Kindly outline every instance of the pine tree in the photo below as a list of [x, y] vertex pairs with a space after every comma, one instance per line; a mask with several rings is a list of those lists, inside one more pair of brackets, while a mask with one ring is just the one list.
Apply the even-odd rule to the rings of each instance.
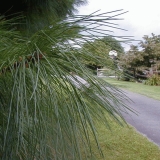
[[[95, 140], [95, 144], [100, 149], [97, 138], [96, 123], [102, 123], [108, 126], [108, 118], [112, 118], [120, 124], [122, 120], [120, 111], [124, 106], [122, 100], [124, 95], [115, 88], [102, 80], [95, 77], [92, 74], [79, 59], [89, 60], [90, 58], [96, 62], [99, 60], [92, 54], [83, 52], [75, 47], [76, 44], [80, 47], [94, 35], [88, 33], [95, 28], [88, 28], [85, 24], [100, 23], [100, 15], [97, 13], [86, 16], [69, 16], [76, 4], [82, 1], [74, 0], [69, 1], [63, 0], [56, 1], [48, 0], [44, 1], [40, 0], [34, 0], [16, 1], [8, 1], [8, 5], [0, 4], [1, 9], [0, 26], [0, 118], [0, 158], [3, 160], [59, 160], [77, 160], [86, 159], [94, 154], [90, 142], [92, 136]], [[107, 13], [101, 14], [103, 23], [113, 18], [108, 19]], [[47, 17], [53, 17], [57, 17], [49, 22]], [[107, 65], [105, 60], [100, 63]], [[17, 4], [22, 6], [18, 8]], [[112, 90], [116, 95], [112, 94]]]

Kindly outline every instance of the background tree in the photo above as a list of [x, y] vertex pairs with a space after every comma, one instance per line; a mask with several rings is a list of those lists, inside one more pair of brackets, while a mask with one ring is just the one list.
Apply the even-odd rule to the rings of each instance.
[[[86, 37], [83, 33], [91, 30], [86, 27], [85, 22], [93, 25], [93, 21], [98, 23], [101, 18], [95, 15], [85, 16], [79, 16], [69, 17], [64, 20], [62, 16], [69, 13], [70, 6], [74, 6], [78, 1], [53, 1], [49, 0], [44, 1], [36, 0], [18, 1], [15, 0], [10, 4], [8, 0], [8, 7], [4, 4], [5, 10], [3, 10], [1, 4], [0, 33], [0, 124], [0, 158], [3, 160], [15, 159], [16, 160], [36, 160], [34, 159], [42, 160], [47, 159], [64, 160], [73, 159], [71, 160], [86, 159], [94, 155], [90, 141], [92, 137], [95, 139], [95, 144], [100, 148], [98, 143], [96, 126], [98, 122], [108, 125], [108, 115], [106, 118], [106, 113], [116, 121], [120, 123], [123, 120], [120, 118], [121, 114], [119, 110], [123, 105], [122, 100], [124, 95], [109, 84], [93, 76], [81, 61], [81, 59], [96, 59], [95, 54], [87, 54], [74, 48], [70, 42], [73, 41], [80, 46], [82, 46], [81, 41], [87, 41], [90, 36]], [[52, 16], [50, 9], [54, 9], [53, 16], [57, 17], [48, 26], [45, 17]], [[108, 16], [102, 13], [103, 18], [101, 22], [105, 24]], [[62, 15], [56, 16], [62, 8], [66, 9]], [[73, 75], [71, 72], [77, 73], [80, 77]], [[115, 97], [112, 92], [117, 92]], [[18, 2], [20, 7], [17, 8], [17, 2]], [[24, 23], [21, 28], [20, 22]], [[104, 60], [102, 65], [106, 65]], [[37, 16], [41, 19], [36, 20]], [[58, 17], [62, 18], [61, 22]], [[17, 13], [18, 17], [15, 16]]]
[[120, 59], [120, 63], [119, 61], [120, 66], [124, 68], [125, 72], [127, 71], [127, 75], [128, 74], [136, 78], [137, 74], [139, 73], [137, 73], [139, 70], [141, 66], [142, 68], [143, 62], [142, 64], [143, 60], [143, 56], [142, 52], [139, 51], [137, 46], [131, 45], [129, 51], [126, 52], [126, 54], [121, 56]]
[[157, 36], [154, 34], [153, 33], [151, 37], [147, 36], [145, 36], [144, 35], [143, 40], [145, 40], [140, 42], [140, 47], [142, 47], [143, 51], [142, 49], [143, 53], [143, 65], [144, 65], [149, 68], [150, 68], [152, 64], [156, 64], [157, 62], [157, 66], [158, 65], [160, 58], [159, 59], [160, 55], [160, 35], [157, 35]]
[[96, 70], [98, 68], [102, 68], [105, 60], [106, 62], [108, 67], [112, 67], [113, 66], [113, 62], [111, 58], [109, 56], [109, 51], [111, 50], [110, 46], [106, 45], [101, 39], [99, 40], [95, 40], [92, 42], [88, 42], [83, 45], [82, 49], [83, 51], [81, 52], [85, 52], [87, 54], [95, 54], [93, 55], [97, 58], [96, 59], [95, 61], [94, 57], [91, 59], [86, 60], [82, 59], [83, 63], [85, 63], [86, 66], [94, 70]]
[[109, 36], [107, 36], [102, 39], [104, 43], [108, 46], [110, 46], [111, 50], [113, 50], [117, 51], [118, 55], [119, 56], [124, 54], [124, 49], [120, 43], [120, 41], [119, 41], [113, 37]]
[[[95, 54], [96, 57], [97, 55], [97, 61], [90, 59], [84, 62], [86, 65], [88, 67], [95, 71], [97, 70], [97, 68], [107, 67], [108, 69], [115, 70], [117, 67], [118, 60], [120, 56], [124, 54], [124, 50], [119, 41], [114, 38], [110, 36], [106, 36], [108, 37], [101, 38], [92, 42], [88, 42], [83, 45], [83, 49], [86, 53], [90, 53]], [[116, 61], [109, 57], [109, 53], [111, 50], [115, 50], [118, 54], [117, 58], [116, 56]], [[107, 62], [107, 66], [104, 66], [102, 65], [104, 60]]]
[[[134, 77], [147, 78], [147, 75], [143, 75], [145, 74], [142, 72], [148, 71], [155, 66], [157, 71], [159, 69], [159, 65], [160, 47], [160, 35], [156, 36], [153, 34], [152, 33], [152, 37], [146, 36], [143, 37], [143, 41], [140, 42], [138, 46], [131, 45], [130, 49], [126, 53], [126, 54], [121, 56], [120, 61], [121, 66], [122, 66], [127, 70], [132, 72]], [[139, 47], [143, 48], [142, 49], [140, 52]]]

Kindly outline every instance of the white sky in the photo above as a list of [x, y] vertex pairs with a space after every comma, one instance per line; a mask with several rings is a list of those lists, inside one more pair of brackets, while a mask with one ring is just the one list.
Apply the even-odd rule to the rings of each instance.
[[[78, 14], [87, 15], [92, 13], [98, 10], [102, 13], [106, 12], [111, 11], [122, 9], [129, 12], [125, 13], [117, 18], [121, 18], [125, 19], [123, 20], [115, 22], [118, 23], [121, 28], [128, 30], [126, 33], [126, 31], [114, 30], [114, 35], [121, 36], [123, 35], [128, 36], [134, 36], [134, 39], [138, 40], [142, 40], [143, 35], [147, 35], [151, 36], [151, 33], [158, 35], [160, 34], [160, 0], [88, 0], [88, 4], [86, 6], [82, 6], [77, 10], [80, 10]], [[130, 47], [128, 46], [124, 45], [126, 50]], [[138, 42], [133, 42], [134, 45], [138, 44]]]

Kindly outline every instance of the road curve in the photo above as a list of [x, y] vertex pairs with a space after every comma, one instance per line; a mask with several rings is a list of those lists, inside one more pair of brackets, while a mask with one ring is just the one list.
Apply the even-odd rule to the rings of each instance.
[[134, 127], [135, 127], [137, 131], [138, 131], [144, 135], [150, 140], [156, 144], [160, 147], [160, 101], [152, 99], [142, 95], [128, 91], [124, 90], [123, 89], [124, 93], [134, 102], [126, 102], [127, 105], [136, 111], [138, 115], [135, 114], [131, 112], [128, 112], [128, 114], [124, 113], [123, 114], [125, 120]]

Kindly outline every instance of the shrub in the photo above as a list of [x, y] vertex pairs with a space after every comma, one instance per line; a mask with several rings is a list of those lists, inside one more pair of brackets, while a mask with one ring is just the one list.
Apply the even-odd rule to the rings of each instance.
[[149, 77], [149, 79], [145, 81], [145, 84], [148, 85], [160, 86], [160, 76], [159, 75], [155, 75], [155, 73], [153, 76]]

